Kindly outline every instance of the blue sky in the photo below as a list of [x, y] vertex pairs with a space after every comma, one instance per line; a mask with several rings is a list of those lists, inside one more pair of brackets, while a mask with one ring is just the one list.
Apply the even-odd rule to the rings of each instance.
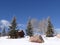
[[55, 28], [60, 28], [60, 19], [59, 21], [60, 17], [60, 1], [58, 0], [0, 0], [0, 20], [6, 20], [11, 21], [13, 16], [16, 16], [17, 20], [17, 23], [24, 24], [26, 24], [29, 16], [32, 18], [36, 18], [36, 19], [40, 20], [44, 18], [47, 18], [49, 15], [51, 18], [52, 24], [53, 24]]

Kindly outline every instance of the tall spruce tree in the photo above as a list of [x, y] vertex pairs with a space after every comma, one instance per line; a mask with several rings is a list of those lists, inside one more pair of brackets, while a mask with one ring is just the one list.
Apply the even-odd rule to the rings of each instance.
[[17, 33], [16, 35], [17, 31], [17, 27], [16, 18], [14, 17], [12, 21], [11, 26], [9, 26], [10, 29], [9, 34], [10, 38], [17, 38]]
[[53, 27], [50, 20], [50, 16], [48, 19], [48, 24], [47, 28], [46, 37], [53, 37], [54, 32]]
[[26, 34], [29, 36], [33, 36], [33, 30], [31, 22], [31, 20], [30, 18], [27, 25]]
[[6, 33], [5, 26], [2, 31], [2, 36], [6, 36]]

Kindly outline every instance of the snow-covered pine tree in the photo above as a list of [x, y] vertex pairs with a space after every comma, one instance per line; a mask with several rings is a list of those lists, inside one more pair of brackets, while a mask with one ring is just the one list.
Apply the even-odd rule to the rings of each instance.
[[47, 28], [46, 37], [53, 37], [54, 32], [53, 27], [50, 20], [50, 16], [48, 19], [48, 24]]
[[10, 38], [17, 38], [17, 34], [15, 34], [19, 31], [17, 31], [17, 27], [16, 18], [14, 17], [12, 21], [11, 26], [9, 26], [10, 31], [9, 34]]
[[2, 36], [6, 36], [6, 33], [5, 26], [2, 31]]
[[29, 36], [33, 36], [33, 30], [31, 22], [31, 20], [30, 18], [27, 25], [26, 34]]

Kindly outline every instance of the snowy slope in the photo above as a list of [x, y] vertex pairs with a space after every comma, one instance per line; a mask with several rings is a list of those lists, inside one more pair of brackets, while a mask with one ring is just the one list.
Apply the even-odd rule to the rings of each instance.
[[0, 44], [3, 45], [60, 45], [60, 39], [56, 37], [52, 37], [48, 38], [44, 36], [42, 36], [45, 42], [43, 43], [37, 43], [29, 42], [29, 37], [22, 38], [18, 39], [7, 39], [7, 36], [3, 37], [0, 37]]

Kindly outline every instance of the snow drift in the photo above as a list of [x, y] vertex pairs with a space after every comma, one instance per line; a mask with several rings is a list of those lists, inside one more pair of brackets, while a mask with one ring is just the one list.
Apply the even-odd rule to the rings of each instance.
[[39, 43], [29, 42], [29, 37], [27, 36], [23, 38], [13, 39], [6, 39], [9, 37], [7, 36], [3, 37], [0, 37], [0, 45], [60, 45], [60, 38], [55, 37], [57, 36], [53, 37], [50, 37], [50, 38], [43, 36], [42, 36], [44, 40], [44, 43]]

